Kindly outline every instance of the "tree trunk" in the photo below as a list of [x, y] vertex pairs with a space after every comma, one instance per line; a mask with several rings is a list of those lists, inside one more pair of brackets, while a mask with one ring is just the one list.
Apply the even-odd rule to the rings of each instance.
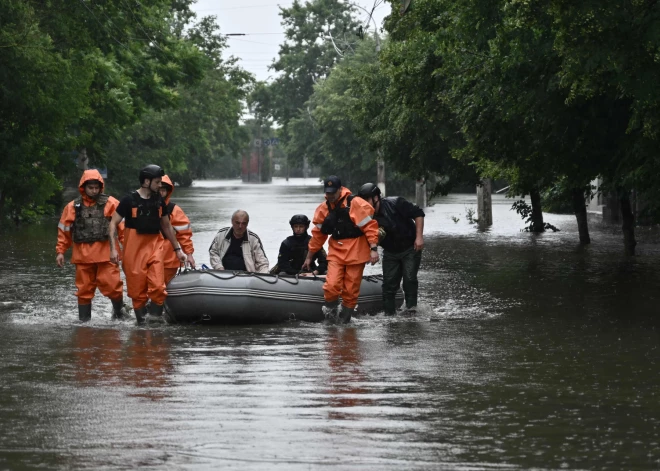
[[78, 158], [78, 168], [83, 172], [89, 169], [88, 165], [89, 161], [87, 154], [86, 147], [82, 147], [79, 151]]
[[6, 191], [2, 190], [0, 190], [0, 216], [2, 216], [4, 208], [6, 197]]
[[490, 179], [486, 178], [481, 181], [481, 184], [476, 186], [477, 196], [477, 207], [478, 223], [481, 228], [492, 226], [493, 222], [492, 209], [492, 184]]
[[636, 243], [634, 231], [635, 219], [631, 204], [629, 192], [624, 190], [620, 195], [619, 201], [621, 206], [622, 224], [622, 229], [624, 237], [624, 246], [626, 255], [635, 255], [635, 249]]
[[590, 239], [587, 216], [584, 190], [579, 188], [574, 188], [572, 191], [572, 201], [574, 212], [576, 216], [578, 227], [580, 244], [590, 244]]
[[540, 193], [537, 188], [530, 191], [531, 204], [532, 206], [532, 211], [531, 215], [532, 223], [531, 227], [533, 233], [540, 233], [545, 231], [545, 227], [543, 219], [541, 199]]
[[379, 157], [377, 161], [377, 185], [381, 192], [382, 198], [387, 196], [386, 188], [385, 169], [385, 164], [384, 160], [380, 156], [380, 151], [379, 153]]
[[417, 205], [421, 208], [425, 208], [427, 203], [426, 192], [426, 183], [423, 177], [416, 181], [416, 196], [415, 201]]

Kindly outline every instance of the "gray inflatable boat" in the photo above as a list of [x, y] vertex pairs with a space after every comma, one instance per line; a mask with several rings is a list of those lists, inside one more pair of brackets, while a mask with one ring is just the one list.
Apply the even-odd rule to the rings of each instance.
[[[194, 270], [180, 274], [171, 280], [167, 287], [168, 296], [166, 302], [169, 322], [186, 323], [241, 324], [258, 323], [272, 323], [296, 320], [319, 322], [325, 319], [322, 308], [324, 302], [323, 289], [324, 278], [316, 277], [301, 277], [253, 273], [209, 270]], [[356, 314], [375, 314], [382, 310], [382, 275], [363, 276]], [[396, 298], [398, 308], [403, 302], [403, 294], [399, 291]]]

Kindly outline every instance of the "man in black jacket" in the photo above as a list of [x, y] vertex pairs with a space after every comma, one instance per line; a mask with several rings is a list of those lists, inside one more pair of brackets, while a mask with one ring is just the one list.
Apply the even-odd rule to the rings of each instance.
[[[295, 214], [289, 222], [293, 231], [293, 235], [284, 240], [281, 245], [278, 257], [277, 273], [285, 273], [289, 275], [296, 275], [300, 272], [308, 251], [308, 244], [311, 237], [307, 232], [311, 221], [303, 214]], [[322, 247], [314, 256], [310, 267], [312, 275], [324, 275], [327, 271], [326, 251]], [[305, 272], [300, 275], [306, 276]]]
[[373, 206], [375, 213], [374, 217], [379, 225], [379, 232], [384, 235], [379, 243], [383, 248], [382, 264], [383, 268], [383, 305], [385, 314], [390, 315], [396, 312], [395, 297], [402, 279], [406, 306], [408, 310], [414, 311], [417, 307], [418, 285], [417, 275], [421, 261], [421, 255], [424, 244], [423, 235], [424, 219], [425, 215], [422, 209], [401, 197], [393, 197], [381, 198], [381, 190], [372, 183], [366, 183], [360, 188], [358, 195]]

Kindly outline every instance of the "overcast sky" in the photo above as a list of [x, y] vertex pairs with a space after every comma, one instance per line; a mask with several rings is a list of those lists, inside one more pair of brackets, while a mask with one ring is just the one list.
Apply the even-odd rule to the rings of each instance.
[[[265, 80], [274, 73], [267, 69], [279, 52], [279, 44], [284, 40], [283, 29], [280, 23], [279, 6], [288, 7], [292, 4], [294, 0], [197, 0], [192, 9], [200, 16], [215, 15], [223, 33], [246, 33], [246, 36], [228, 38], [229, 47], [226, 55], [233, 55], [239, 58], [243, 67], [254, 74], [258, 80]], [[384, 16], [389, 15], [390, 7], [389, 3], [383, 3], [374, 12], [374, 18], [380, 30]], [[370, 11], [377, 0], [353, 0], [352, 2]], [[364, 11], [358, 9], [359, 17], [366, 22], [369, 15]], [[368, 30], [373, 31], [373, 22]]]

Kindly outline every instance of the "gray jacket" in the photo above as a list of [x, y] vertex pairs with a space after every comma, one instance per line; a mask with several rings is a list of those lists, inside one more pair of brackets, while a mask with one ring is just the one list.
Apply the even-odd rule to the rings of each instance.
[[[246, 239], [241, 245], [244, 261], [248, 272], [269, 273], [269, 262], [267, 258], [260, 239], [256, 234], [248, 230], [246, 233]], [[219, 230], [212, 243], [209, 249], [210, 258], [210, 262], [213, 269], [223, 270], [222, 261], [231, 243], [232, 227], [226, 227]]]

